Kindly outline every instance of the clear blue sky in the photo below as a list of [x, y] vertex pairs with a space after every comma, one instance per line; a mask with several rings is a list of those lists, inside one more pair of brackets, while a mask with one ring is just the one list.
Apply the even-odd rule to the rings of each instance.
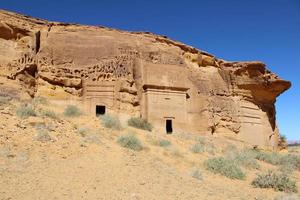
[[270, 70], [276, 73], [283, 78], [292, 81], [292, 88], [277, 99], [277, 121], [282, 134], [286, 135], [289, 140], [300, 139], [300, 12], [300, 0], [192, 0], [179, 1], [173, 0], [129, 0], [125, 1], [105, 0], [62, 0], [58, 1], [52, 0], [0, 0], [0, 8], [54, 21], [71, 22], [93, 25], [101, 25], [121, 29], [135, 31], [149, 31], [169, 37], [209, 52], [220, 58], [228, 60], [259, 60], [265, 62]]

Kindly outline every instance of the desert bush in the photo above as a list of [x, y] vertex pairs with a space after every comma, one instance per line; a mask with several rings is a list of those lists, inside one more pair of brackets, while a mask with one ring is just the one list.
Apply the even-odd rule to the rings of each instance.
[[100, 116], [100, 118], [102, 121], [103, 125], [107, 128], [113, 129], [116, 130], [121, 130], [122, 128], [121, 123], [118, 117], [116, 116], [111, 115], [107, 114], [106, 114], [102, 116]]
[[0, 105], [4, 105], [8, 103], [12, 100], [12, 98], [8, 96], [0, 96]]
[[150, 123], [143, 119], [135, 117], [133, 117], [128, 120], [128, 125], [136, 128], [146, 130], [151, 132], [153, 128], [153, 127]]
[[203, 144], [199, 143], [197, 143], [193, 145], [190, 149], [193, 153], [203, 153], [205, 150]]
[[25, 105], [18, 107], [16, 111], [17, 116], [19, 116], [21, 118], [27, 118], [31, 116], [36, 116], [36, 112], [33, 106], [31, 105], [26, 105], [24, 106]]
[[143, 149], [143, 147], [139, 139], [132, 134], [128, 134], [126, 135], [120, 136], [117, 141], [122, 147], [131, 149], [137, 151], [139, 151]]
[[82, 114], [80, 110], [77, 106], [73, 105], [69, 105], [65, 108], [64, 113], [64, 115], [68, 117], [77, 117], [81, 115]]
[[252, 185], [255, 187], [264, 188], [272, 188], [277, 191], [292, 192], [297, 192], [296, 182], [290, 179], [286, 174], [280, 173], [276, 173], [272, 171], [268, 171], [268, 172], [260, 174], [252, 181]]
[[89, 134], [91, 131], [88, 127], [82, 126], [78, 126], [80, 127], [76, 126], [76, 129], [77, 133], [83, 137]]
[[40, 113], [40, 115], [46, 117], [54, 119], [57, 119], [58, 118], [56, 113], [54, 111], [48, 110], [42, 110]]
[[255, 158], [262, 161], [269, 163], [273, 165], [280, 165], [281, 161], [281, 155], [277, 153], [273, 152], [269, 153], [271, 152], [254, 151], [255, 153]]
[[49, 135], [49, 131], [47, 129], [44, 125], [37, 125], [36, 128], [36, 133], [37, 131], [35, 138], [35, 140], [42, 142], [47, 142], [52, 140], [51, 136]]
[[155, 138], [152, 136], [150, 137], [148, 137], [149, 142], [153, 145], [164, 147], [170, 146], [171, 144], [171, 142], [165, 139], [161, 139]]
[[295, 169], [296, 170], [300, 171], [300, 156], [298, 155], [291, 154], [287, 154], [282, 156], [280, 162], [281, 166], [280, 170], [285, 173], [288, 174], [292, 173]]
[[216, 149], [213, 143], [207, 142], [206, 142], [205, 138], [201, 137], [199, 137], [196, 139], [197, 143], [190, 147], [190, 151], [194, 153], [201, 153], [206, 152], [210, 154], [214, 155], [216, 151]]
[[260, 167], [260, 166], [256, 159], [256, 154], [254, 151], [250, 150], [246, 150], [240, 151], [237, 149], [231, 149], [233, 150], [228, 150], [225, 154], [226, 158], [233, 161], [233, 162], [237, 163], [237, 164], [249, 169], [259, 169]]
[[280, 165], [281, 170], [286, 173], [289, 173], [295, 171], [293, 170], [297, 170], [300, 171], [300, 156], [298, 155], [291, 154], [281, 155], [277, 153], [273, 152], [272, 153], [266, 152], [262, 152], [257, 151], [255, 152], [256, 156], [256, 159], [269, 163], [275, 165]]
[[300, 196], [296, 194], [285, 194], [281, 195], [275, 198], [274, 200], [299, 200], [300, 198]]
[[160, 141], [159, 139], [159, 146], [164, 147], [172, 145], [171, 144], [171, 142], [165, 139], [161, 139]]
[[229, 178], [234, 179], [243, 179], [245, 178], [245, 174], [244, 173], [238, 165], [234, 162], [231, 161], [233, 160], [226, 159], [222, 157], [218, 157], [209, 159], [205, 162], [206, 169], [214, 173], [220, 174]]
[[190, 175], [194, 178], [199, 180], [203, 180], [203, 176], [200, 170], [198, 169], [192, 169], [192, 172], [191, 170]]
[[289, 163], [284, 163], [283, 165], [282, 163], [279, 169], [281, 172], [287, 175], [292, 174], [295, 170], [295, 166], [293, 164]]
[[216, 148], [214, 144], [212, 143], [206, 143], [205, 146], [205, 152], [209, 153], [210, 154], [215, 155], [216, 151]]
[[32, 101], [32, 104], [37, 105], [42, 104], [43, 105], [47, 105], [48, 104], [48, 100], [44, 97], [38, 96], [36, 97], [34, 97]]
[[239, 152], [234, 159], [234, 161], [240, 165], [244, 166], [245, 168], [252, 169], [260, 169], [260, 166], [256, 159], [255, 160], [255, 155], [250, 151], [241, 151], [243, 152]]
[[201, 136], [197, 136], [196, 140], [198, 144], [199, 143], [200, 144], [205, 145], [206, 141], [206, 138], [205, 138]]

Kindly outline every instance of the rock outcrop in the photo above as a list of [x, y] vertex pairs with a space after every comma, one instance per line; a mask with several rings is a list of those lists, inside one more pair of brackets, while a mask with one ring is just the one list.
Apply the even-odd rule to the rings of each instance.
[[88, 112], [95, 114], [97, 106], [105, 106], [106, 112], [121, 113], [131, 116], [139, 116], [146, 119], [158, 127], [168, 126], [169, 132], [181, 130], [190, 131], [197, 133], [222, 134], [228, 134], [255, 145], [276, 148], [278, 142], [279, 132], [276, 126], [275, 109], [274, 103], [279, 95], [291, 86], [290, 82], [281, 79], [266, 68], [265, 64], [257, 61], [251, 62], [230, 62], [219, 59], [208, 53], [161, 36], [145, 32], [127, 32], [103, 27], [87, 26], [54, 22], [50, 22], [1, 10], [0, 15], [0, 58], [1, 76], [14, 80], [32, 97], [37, 95], [46, 96], [51, 99], [64, 102], [69, 101], [79, 105]]

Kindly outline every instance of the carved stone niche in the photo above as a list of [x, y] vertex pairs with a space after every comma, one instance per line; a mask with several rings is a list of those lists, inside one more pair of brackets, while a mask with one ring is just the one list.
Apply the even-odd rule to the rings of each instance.
[[83, 97], [84, 107], [87, 113], [96, 114], [98, 114], [96, 112], [97, 106], [104, 106], [106, 111], [111, 111], [116, 110], [118, 106], [116, 101], [118, 93], [118, 86], [117, 86], [119, 83], [115, 81], [83, 81]]

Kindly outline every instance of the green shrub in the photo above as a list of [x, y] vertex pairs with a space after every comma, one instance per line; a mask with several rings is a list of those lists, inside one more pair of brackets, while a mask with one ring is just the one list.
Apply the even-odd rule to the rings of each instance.
[[210, 154], [215, 155], [216, 151], [216, 148], [213, 143], [208, 143], [206, 144], [205, 145], [205, 152], [209, 153]]
[[280, 165], [281, 164], [283, 168], [290, 168], [293, 172], [293, 170], [297, 170], [300, 171], [300, 156], [298, 155], [290, 154], [288, 154], [281, 157]]
[[205, 145], [206, 141], [206, 137], [205, 139], [203, 136], [198, 136], [196, 139], [197, 143], [204, 145]]
[[33, 106], [32, 105], [28, 105], [24, 106], [25, 105], [21, 106], [18, 108], [17, 108], [16, 112], [17, 116], [20, 116], [18, 117], [25, 119], [23, 118], [27, 118], [31, 116], [36, 116], [36, 112]]
[[36, 105], [42, 104], [43, 105], [47, 105], [48, 104], [48, 100], [44, 97], [38, 96], [36, 97], [34, 97], [32, 101], [33, 104]]
[[196, 139], [197, 143], [195, 144], [190, 148], [191, 152], [196, 153], [201, 153], [206, 152], [210, 154], [214, 155], [216, 151], [216, 149], [213, 143], [207, 142], [206, 142], [205, 138], [201, 137], [199, 137]]
[[117, 141], [122, 147], [131, 149], [137, 151], [139, 151], [143, 149], [143, 147], [141, 143], [138, 138], [137, 139], [134, 135], [130, 134], [127, 134], [129, 135], [124, 135], [119, 137]]
[[229, 178], [234, 179], [243, 179], [245, 178], [245, 174], [244, 173], [236, 163], [231, 160], [226, 159], [222, 157], [218, 157], [209, 159], [205, 162], [206, 169], [214, 173], [220, 174]]
[[104, 114], [106, 115], [100, 116], [100, 118], [102, 121], [103, 125], [107, 128], [113, 129], [116, 130], [121, 130], [122, 128], [121, 123], [118, 117], [117, 116], [113, 116], [108, 114]]
[[64, 115], [68, 117], [76, 117], [81, 115], [82, 114], [78, 107], [74, 105], [69, 105], [65, 108], [64, 113]]
[[170, 146], [171, 144], [171, 142], [165, 139], [161, 139], [158, 141], [158, 145], [162, 147]]
[[296, 182], [292, 180], [286, 175], [282, 173], [276, 173], [272, 171], [268, 171], [267, 173], [263, 173], [258, 175], [252, 182], [252, 184], [254, 187], [265, 188], [272, 188], [277, 191], [292, 192], [297, 192]]
[[231, 160], [239, 165], [241, 165], [246, 168], [251, 169], [258, 169], [261, 167], [255, 158], [256, 155], [254, 151], [249, 150], [245, 150], [240, 152], [238, 151], [237, 150], [235, 154], [227, 154], [228, 158], [229, 156]]
[[300, 171], [300, 157], [299, 155], [289, 154], [285, 155], [281, 155], [277, 153], [273, 152], [272, 153], [266, 152], [256, 152], [256, 159], [269, 163], [275, 165], [280, 165], [283, 172], [289, 173], [293, 171], [293, 170], [297, 170]]
[[150, 143], [157, 146], [166, 147], [171, 145], [171, 142], [165, 139], [159, 139], [152, 137], [154, 136], [149, 136], [148, 139]]
[[205, 150], [203, 144], [199, 143], [197, 143], [193, 145], [190, 149], [193, 153], [203, 153]]
[[50, 110], [42, 110], [40, 113], [41, 116], [44, 116], [49, 118], [56, 119], [58, 118], [55, 112]]
[[133, 117], [128, 120], [128, 125], [136, 128], [145, 130], [150, 131], [152, 131], [153, 127], [150, 123], [145, 120], [140, 118]]
[[280, 135], [280, 140], [285, 143], [287, 142], [287, 137], [284, 135]]
[[273, 152], [271, 153], [267, 152], [255, 151], [255, 158], [262, 161], [275, 165], [279, 165], [281, 162], [281, 155], [277, 153]]
[[199, 169], [193, 169], [190, 174], [191, 174], [192, 177], [199, 180], [203, 180], [203, 178], [202, 174]]

